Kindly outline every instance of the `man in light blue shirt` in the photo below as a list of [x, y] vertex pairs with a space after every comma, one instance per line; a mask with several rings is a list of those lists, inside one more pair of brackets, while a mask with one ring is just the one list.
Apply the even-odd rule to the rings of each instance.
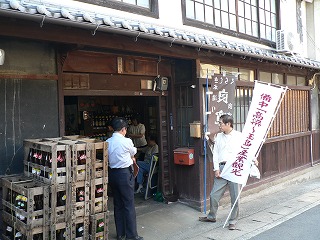
[[135, 178], [134, 178], [132, 165], [135, 160], [134, 155], [138, 152], [131, 139], [125, 137], [128, 125], [126, 120], [123, 118], [115, 118], [112, 122], [112, 126], [115, 132], [113, 134], [111, 138], [107, 139], [108, 144], [109, 164], [109, 183], [113, 194], [114, 214], [117, 236], [117, 240], [143, 240], [143, 237], [138, 236], [137, 230], [135, 206], [134, 205], [134, 190]]

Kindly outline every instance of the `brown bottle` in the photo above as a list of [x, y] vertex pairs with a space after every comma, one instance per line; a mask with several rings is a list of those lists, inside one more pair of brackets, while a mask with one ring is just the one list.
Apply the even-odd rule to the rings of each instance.
[[57, 193], [57, 206], [62, 206], [66, 205], [66, 196], [65, 191], [61, 191]]
[[35, 211], [43, 209], [43, 195], [35, 195], [34, 198], [34, 209]]
[[96, 186], [95, 197], [98, 198], [103, 196], [103, 185], [101, 184]]
[[6, 229], [6, 233], [5, 234], [9, 239], [13, 239], [14, 235], [14, 233], [13, 228], [9, 225], [7, 225]]
[[30, 148], [27, 160], [28, 162], [32, 162], [33, 154], [33, 150], [34, 149]]
[[83, 236], [84, 228], [84, 224], [82, 223], [80, 223], [76, 225], [76, 235], [77, 239], [78, 237], [82, 237]]
[[79, 151], [78, 154], [78, 165], [85, 165], [86, 163], [86, 155], [85, 151]]
[[52, 154], [51, 153], [47, 153], [45, 159], [45, 166], [51, 168], [52, 166]]
[[33, 240], [42, 240], [43, 239], [43, 235], [44, 234], [41, 233], [33, 235]]
[[77, 202], [81, 202], [85, 200], [85, 191], [84, 187], [79, 187], [81, 188], [77, 188], [76, 191], [76, 200]]
[[35, 150], [34, 153], [33, 159], [34, 157], [34, 163], [39, 164], [39, 154], [40, 154], [39, 150]]
[[104, 223], [103, 219], [99, 219], [97, 222], [97, 226], [96, 231], [97, 233], [105, 231], [104, 230]]
[[59, 151], [57, 157], [57, 167], [61, 168], [62, 167], [66, 167], [65, 157], [65, 153], [63, 151]]
[[66, 238], [65, 235], [66, 235], [65, 232], [67, 230], [63, 229], [59, 229], [61, 230], [57, 230], [56, 233], [56, 240], [62, 240]]

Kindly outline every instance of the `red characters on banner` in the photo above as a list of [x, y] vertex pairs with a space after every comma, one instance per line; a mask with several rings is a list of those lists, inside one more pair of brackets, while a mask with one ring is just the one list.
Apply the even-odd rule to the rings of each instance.
[[261, 97], [261, 100], [258, 105], [261, 107], [257, 108], [252, 120], [248, 121], [254, 126], [252, 126], [252, 130], [248, 135], [244, 142], [241, 146], [242, 150], [241, 151], [237, 153], [236, 161], [232, 164], [232, 169], [231, 173], [235, 175], [236, 176], [242, 176], [243, 166], [244, 161], [248, 160], [247, 159], [248, 150], [252, 144], [251, 142], [254, 140], [255, 128], [261, 126], [261, 123], [263, 119], [264, 114], [268, 112], [267, 111], [268, 104], [271, 100], [272, 99], [270, 95], [266, 94], [261, 94], [260, 99]]

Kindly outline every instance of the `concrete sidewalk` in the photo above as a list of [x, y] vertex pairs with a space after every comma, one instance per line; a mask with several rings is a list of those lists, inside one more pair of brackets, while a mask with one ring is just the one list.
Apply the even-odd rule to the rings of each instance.
[[[205, 223], [197, 221], [199, 216], [205, 216], [204, 214], [179, 202], [167, 204], [156, 202], [151, 199], [147, 201], [141, 199], [137, 199], [136, 204], [138, 231], [139, 235], [144, 237], [145, 240], [179, 240], [183, 239], [204, 240], [219, 240], [248, 239], [281, 223], [319, 204], [320, 204], [320, 165], [306, 169], [268, 184], [263, 187], [244, 192], [243, 196], [241, 196], [240, 213], [240, 217], [236, 230], [230, 231], [227, 227], [223, 228], [224, 223], [229, 213], [230, 208], [229, 195], [227, 195], [219, 209], [217, 223]], [[116, 235], [113, 217], [112, 208], [110, 212], [109, 232], [110, 230], [109, 239], [116, 239]]]

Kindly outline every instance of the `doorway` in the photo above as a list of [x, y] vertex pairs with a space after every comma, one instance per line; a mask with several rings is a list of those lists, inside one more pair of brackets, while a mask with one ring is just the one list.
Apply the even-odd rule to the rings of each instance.
[[158, 115], [159, 111], [157, 106], [157, 97], [147, 96], [70, 96], [65, 96], [64, 100], [65, 104], [65, 131], [66, 135], [79, 135], [99, 139], [104, 141], [111, 136], [108, 130], [108, 126], [114, 117], [125, 117], [130, 125], [131, 119], [134, 116], [139, 116], [141, 121], [146, 127], [146, 137], [152, 135], [159, 136], [158, 121], [159, 117]]

